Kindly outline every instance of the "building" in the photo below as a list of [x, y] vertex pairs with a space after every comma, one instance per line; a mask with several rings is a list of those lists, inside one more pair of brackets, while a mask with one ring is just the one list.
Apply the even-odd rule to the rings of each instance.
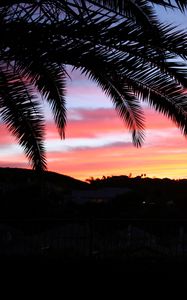
[[97, 203], [106, 202], [110, 201], [116, 198], [117, 196], [125, 194], [131, 191], [131, 189], [127, 188], [114, 188], [106, 187], [104, 188], [93, 189], [85, 190], [72, 190], [70, 194], [67, 196], [65, 200], [66, 202], [71, 201], [77, 204], [83, 204], [89, 202], [93, 202]]

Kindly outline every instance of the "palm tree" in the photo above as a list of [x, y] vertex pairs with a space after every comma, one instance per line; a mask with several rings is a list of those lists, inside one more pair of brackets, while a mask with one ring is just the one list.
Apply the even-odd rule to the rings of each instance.
[[187, 136], [187, 97], [186, 93], [187, 83], [187, 65], [185, 61], [187, 57], [187, 32], [178, 29], [169, 24], [162, 23], [158, 20], [155, 10], [155, 5], [161, 5], [167, 8], [184, 10], [187, 6], [187, 0], [166, 1], [160, 0], [120, 0], [69, 0], [65, 1], [13, 0], [2, 1], [0, 3], [0, 34], [1, 38], [0, 53], [0, 113], [2, 119], [23, 148], [34, 169], [39, 170], [45, 170], [47, 165], [45, 156], [44, 139], [45, 127], [41, 101], [38, 93], [50, 104], [61, 138], [65, 137], [66, 115], [66, 79], [68, 75], [65, 66], [70, 65], [95, 81], [112, 101], [115, 108], [132, 133], [133, 142], [137, 146], [141, 146], [144, 139], [144, 117], [140, 101], [146, 102], [172, 120], [181, 130], [183, 134]]

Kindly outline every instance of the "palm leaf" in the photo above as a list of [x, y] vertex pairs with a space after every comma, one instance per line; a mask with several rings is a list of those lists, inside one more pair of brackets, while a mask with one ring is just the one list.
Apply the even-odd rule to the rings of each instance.
[[2, 63], [1, 64], [0, 83], [1, 87], [0, 92], [0, 100], [1, 116], [8, 128], [13, 134], [17, 139], [19, 143], [23, 148], [34, 169], [38, 170], [42, 170], [46, 169], [45, 149], [43, 143], [44, 131], [44, 127], [43, 118], [40, 112], [40, 107], [38, 103], [37, 99], [35, 99], [34, 94], [30, 86], [23, 84], [20, 79], [15, 77], [14, 73], [10, 70], [6, 69]]
[[37, 59], [31, 63], [27, 71], [22, 71], [22, 75], [27, 75], [28, 80], [30, 80], [48, 102], [49, 103], [53, 113], [55, 122], [59, 131], [60, 137], [65, 138], [66, 114], [66, 110], [65, 91], [66, 93], [65, 84], [65, 78], [66, 73], [64, 67], [58, 65], [54, 63], [42, 63], [40, 59], [40, 63]]
[[102, 60], [102, 56], [97, 56], [99, 57], [94, 56], [94, 61], [90, 54], [86, 57], [84, 57], [84, 61], [81, 62], [81, 67], [78, 68], [92, 80], [96, 81], [98, 85], [102, 88], [106, 95], [110, 97], [116, 109], [120, 116], [125, 122], [132, 133], [133, 141], [136, 146], [141, 146], [144, 139], [144, 120], [143, 113], [139, 104], [138, 100], [131, 90], [125, 84], [121, 84], [122, 82], [118, 75], [118, 77], [114, 78], [115, 70], [114, 68], [109, 69], [109, 64], [105, 64]]

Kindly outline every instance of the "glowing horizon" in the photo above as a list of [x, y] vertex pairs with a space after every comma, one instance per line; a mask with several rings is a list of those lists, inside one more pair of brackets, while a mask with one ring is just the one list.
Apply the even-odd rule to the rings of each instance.
[[[161, 178], [167, 177], [172, 179], [187, 178], [187, 143], [186, 139], [171, 121], [162, 115], [157, 113], [152, 109], [146, 107], [144, 108], [146, 123], [146, 134], [145, 141], [142, 147], [138, 149], [133, 146], [131, 136], [124, 123], [118, 116], [111, 103], [96, 85], [87, 81], [86, 79], [75, 73], [73, 80], [69, 84], [67, 94], [68, 121], [66, 131], [66, 139], [61, 141], [58, 133], [48, 109], [46, 109], [46, 146], [48, 170], [67, 175], [78, 179], [85, 180], [90, 177], [97, 177], [117, 175], [128, 175], [131, 173], [133, 177], [138, 175], [145, 174], [150, 178], [154, 177]], [[30, 168], [29, 164], [24, 154], [23, 150], [9, 133], [7, 129], [2, 124], [0, 138], [0, 167], [15, 167]]]
[[[146, 134], [145, 141], [142, 148], [138, 149], [133, 146], [131, 136], [126, 127], [115, 111], [110, 101], [96, 84], [88, 80], [77, 71], [72, 72], [71, 66], [67, 66], [67, 71], [72, 79], [67, 77], [67, 100], [68, 120], [66, 132], [66, 140], [60, 140], [57, 129], [54, 124], [52, 116], [48, 106], [44, 104], [44, 108], [46, 119], [46, 138], [45, 142], [48, 170], [71, 176], [78, 179], [84, 180], [90, 177], [97, 177], [117, 175], [128, 175], [131, 173], [133, 177], [138, 175], [145, 174], [150, 177], [178, 179], [187, 178], [187, 140], [170, 120], [144, 105], [144, 109], [146, 120]], [[0, 129], [0, 167], [10, 167], [31, 168], [27, 159], [23, 151], [15, 139], [8, 131], [2, 123]], [[163, 22], [173, 23], [174, 27], [179, 25], [179, 28], [187, 28], [186, 14], [172, 9], [167, 10], [157, 5], [155, 8], [160, 19]]]

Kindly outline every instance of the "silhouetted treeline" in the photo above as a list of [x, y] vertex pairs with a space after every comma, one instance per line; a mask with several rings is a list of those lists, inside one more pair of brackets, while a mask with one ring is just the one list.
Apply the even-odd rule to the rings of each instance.
[[[129, 176], [117, 176], [105, 177], [98, 179], [91, 178], [88, 183], [77, 180], [70, 177], [50, 172], [44, 172], [42, 176], [31, 170], [4, 168], [0, 168], [0, 218], [64, 218], [88, 218], [92, 217], [97, 218], [187, 218], [187, 179], [177, 180], [152, 178], [147, 178], [143, 175], [133, 178]], [[73, 201], [72, 196], [73, 191], [82, 190], [88, 191], [89, 195], [103, 189], [107, 190], [110, 195], [110, 188], [127, 188], [126, 192], [112, 198], [108, 198], [93, 199], [81, 204]]]
[[115, 187], [128, 187], [131, 191], [123, 195], [117, 197], [110, 203], [110, 207], [112, 207], [112, 214], [118, 214], [119, 216], [134, 217], [154, 217], [158, 218], [169, 217], [187, 217], [187, 179], [175, 180], [167, 178], [160, 179], [158, 178], [148, 178], [143, 175], [139, 176], [133, 178], [125, 175], [120, 176], [115, 176], [99, 178], [88, 180], [92, 188]]

